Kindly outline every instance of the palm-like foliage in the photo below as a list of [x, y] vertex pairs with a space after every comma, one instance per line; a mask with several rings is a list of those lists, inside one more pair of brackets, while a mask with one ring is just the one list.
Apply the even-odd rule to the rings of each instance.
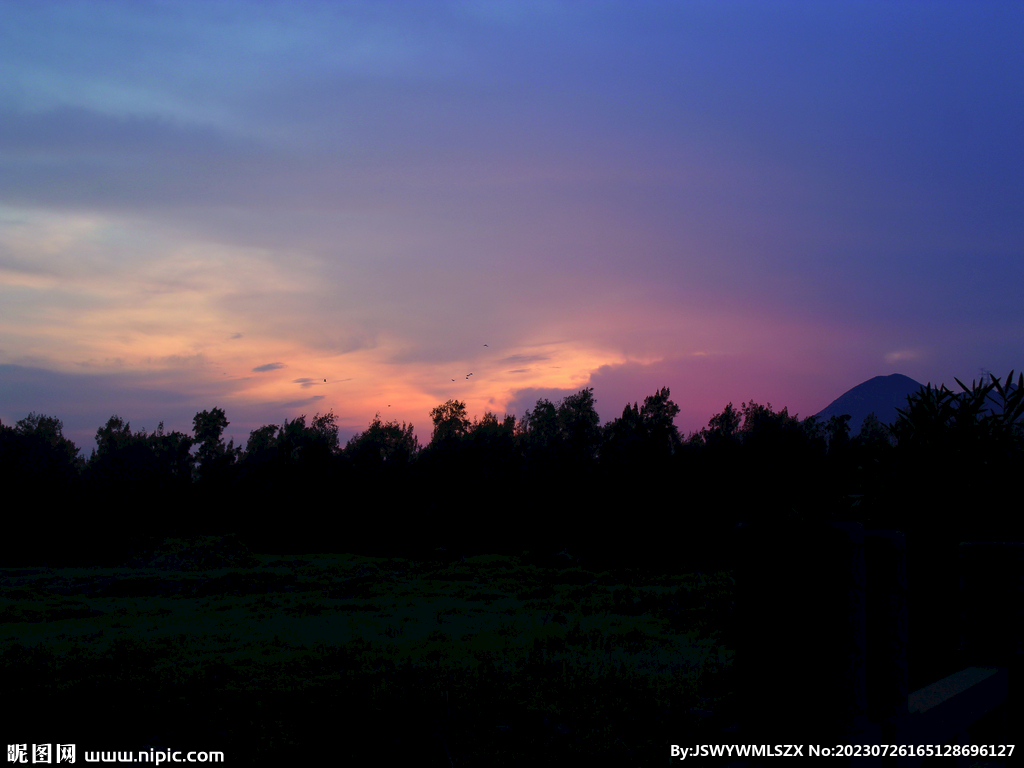
[[997, 378], [972, 382], [970, 387], [955, 379], [963, 392], [955, 393], [944, 385], [936, 388], [929, 384], [908, 398], [907, 409], [897, 409], [899, 418], [893, 427], [893, 434], [901, 444], [929, 446], [945, 446], [958, 445], [961, 452], [979, 447], [979, 442], [1004, 439], [1020, 433], [1019, 427], [1024, 415], [1024, 374], [1019, 375], [1018, 384], [1014, 385], [1011, 371], [1004, 386]]
[[908, 398], [907, 408], [898, 410], [899, 418], [892, 428], [898, 447], [898, 472], [905, 497], [899, 503], [908, 509], [915, 508], [917, 514], [927, 513], [932, 520], [950, 524], [963, 535], [992, 535], [991, 531], [1008, 529], [1014, 522], [1003, 515], [989, 520], [988, 510], [1020, 494], [1016, 480], [1024, 457], [1021, 421], [1024, 413], [1024, 375], [1014, 385], [1012, 371], [1004, 384], [995, 378], [972, 382], [970, 386], [956, 380], [962, 391], [957, 393], [944, 386], [933, 387], [929, 384]]
[[998, 402], [989, 392], [989, 398], [994, 404], [998, 403], [998, 412], [993, 411], [993, 416], [999, 429], [1004, 430], [1018, 439], [1024, 438], [1024, 373], [1018, 375], [1017, 384], [1013, 385], [1013, 371], [1011, 371], [1004, 387], [997, 378], [992, 378], [990, 382], [998, 397]]

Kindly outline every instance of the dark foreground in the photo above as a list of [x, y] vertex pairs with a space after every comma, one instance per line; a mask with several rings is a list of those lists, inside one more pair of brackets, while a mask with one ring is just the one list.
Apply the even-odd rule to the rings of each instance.
[[399, 760], [424, 765], [524, 765], [559, 760], [575, 764], [649, 765], [666, 761], [671, 745], [707, 741], [730, 723], [732, 653], [724, 636], [732, 601], [730, 572], [655, 574], [633, 569], [590, 570], [565, 554], [539, 563], [528, 557], [490, 556], [428, 561], [334, 555], [281, 558], [244, 553], [206, 555], [195, 540], [121, 568], [10, 568], [0, 571], [4, 697], [14, 706], [4, 725], [6, 743], [74, 743], [81, 750], [220, 750], [232, 765], [278, 760], [307, 765], [313, 758]]

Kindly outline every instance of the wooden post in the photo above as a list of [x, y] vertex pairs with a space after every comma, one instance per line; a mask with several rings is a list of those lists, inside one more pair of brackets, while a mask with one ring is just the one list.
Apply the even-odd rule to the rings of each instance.
[[961, 650], [965, 664], [1006, 667], [1008, 671], [1008, 717], [1019, 718], [1024, 712], [1024, 542], [961, 542], [960, 547], [961, 603], [960, 608]]
[[[909, 693], [906, 536], [896, 531], [864, 531], [859, 522], [798, 526], [749, 525], [739, 531], [736, 594], [737, 637], [735, 662], [741, 698], [738, 740], [755, 744], [967, 744], [968, 728], [984, 727], [986, 714], [994, 712], [1006, 722], [1021, 722], [1019, 704], [1024, 695], [1024, 543], [966, 542], [960, 545], [962, 642], [961, 667]], [[910, 767], [921, 763], [917, 756], [885, 761]], [[949, 625], [956, 626], [955, 606], [950, 605]], [[1011, 734], [1000, 733], [997, 742], [1006, 743]]]
[[[985, 745], [1011, 742], [1020, 721], [1020, 662], [1024, 632], [1024, 543], [1000, 542], [962, 542], [959, 547], [961, 579], [959, 621], [961, 639], [958, 664], [962, 668], [909, 694], [906, 715], [897, 718], [895, 744], [969, 744], [968, 730]], [[908, 757], [898, 759], [897, 764], [909, 768], [920, 764], [920, 757]], [[963, 765], [970, 762], [962, 757], [958, 762]], [[953, 623], [952, 614], [946, 621]]]
[[809, 525], [750, 525], [740, 531], [736, 608], [740, 621], [735, 661], [741, 693], [741, 717], [738, 736], [748, 743], [793, 744], [863, 743], [866, 736], [866, 646], [864, 528], [860, 523], [826, 523]]
[[961, 598], [961, 649], [968, 663], [1008, 666], [1024, 644], [1024, 542], [961, 542], [960, 547]]
[[891, 743], [894, 736], [896, 719], [907, 714], [908, 682], [909, 678], [907, 654], [908, 626], [906, 598], [907, 586], [906, 551], [906, 537], [901, 531], [866, 531], [865, 544], [867, 642], [867, 716], [869, 721], [881, 724], [881, 740]]

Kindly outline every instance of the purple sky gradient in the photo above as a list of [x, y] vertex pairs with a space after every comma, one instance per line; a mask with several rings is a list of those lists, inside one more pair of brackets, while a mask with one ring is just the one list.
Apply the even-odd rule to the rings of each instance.
[[334, 409], [345, 437], [365, 428], [374, 413], [413, 423], [422, 442], [429, 438], [429, 409], [450, 398], [466, 400], [470, 414], [515, 412], [592, 385], [603, 421], [666, 385], [683, 410], [676, 422], [685, 433], [698, 429], [727, 403], [755, 400], [808, 416], [866, 378], [897, 372], [935, 383], [1024, 368], [1024, 46], [1024, 7], [1017, 3], [622, 2], [280, 3], [5, 2], [0, 8], [0, 420], [9, 425], [33, 410], [61, 417], [68, 435], [89, 452], [96, 428], [115, 412], [137, 427], [189, 430], [195, 411], [222, 406], [237, 442], [263, 424]]

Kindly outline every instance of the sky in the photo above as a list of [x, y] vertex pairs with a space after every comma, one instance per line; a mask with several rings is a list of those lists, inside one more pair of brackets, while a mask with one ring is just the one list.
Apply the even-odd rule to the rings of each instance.
[[430, 409], [450, 399], [465, 401], [469, 415], [515, 413], [591, 386], [603, 423], [662, 387], [669, 387], [683, 434], [700, 429], [729, 402], [755, 401], [805, 417], [872, 376], [902, 373], [922, 382], [947, 383], [1024, 369], [1024, 45], [1024, 4], [1012, 2], [367, 2], [0, 2], [0, 421], [9, 426], [32, 411], [62, 418], [66, 434], [88, 453], [97, 428], [115, 413], [137, 428], [190, 431], [196, 411], [223, 407], [236, 444], [261, 425], [334, 411], [344, 440], [380, 418], [412, 423], [422, 444], [430, 439]]

